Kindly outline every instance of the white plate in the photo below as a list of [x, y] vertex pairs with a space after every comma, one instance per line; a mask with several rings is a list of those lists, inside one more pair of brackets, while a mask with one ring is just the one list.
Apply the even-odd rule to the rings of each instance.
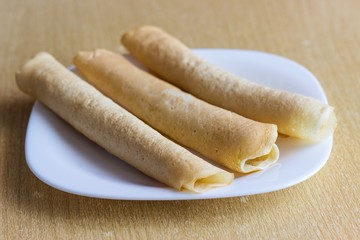
[[[137, 170], [111, 155], [76, 131], [41, 103], [36, 102], [31, 113], [26, 136], [26, 159], [31, 170], [38, 178], [49, 185], [66, 192], [85, 196], [112, 199], [143, 200], [174, 200], [220, 198], [264, 193], [289, 187], [305, 180], [313, 175], [321, 169], [329, 157], [332, 146], [332, 136], [319, 144], [307, 144], [292, 138], [279, 138], [277, 142], [280, 149], [280, 157], [278, 163], [267, 170], [239, 177], [228, 187], [214, 189], [202, 194], [179, 192], [160, 183], [146, 176]], [[255, 51], [212, 49], [197, 49], [195, 53], [211, 62], [220, 66], [234, 73], [262, 84], [303, 94], [327, 102], [326, 97], [318, 81], [307, 69], [292, 61], [279, 56]]]

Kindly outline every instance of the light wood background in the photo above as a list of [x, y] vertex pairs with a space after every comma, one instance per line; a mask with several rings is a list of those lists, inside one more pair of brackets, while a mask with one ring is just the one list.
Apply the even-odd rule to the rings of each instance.
[[[0, 222], [0, 239], [360, 239], [360, 166], [360, 123], [360, 1], [327, 0], [289, 1], [244, 1], [136, 0], [99, 1], [91, 0], [36, 1], [0, 0]], [[34, 176], [26, 165], [24, 153], [24, 143], [26, 128], [33, 101], [17, 89], [14, 79], [14, 73], [20, 64], [38, 51], [49, 51], [65, 65], [70, 65], [72, 57], [78, 50], [90, 50], [101, 47], [113, 50], [120, 48], [119, 37], [127, 29], [144, 23], [158, 25], [176, 36], [193, 48], [231, 48], [252, 49], [279, 54], [299, 62], [315, 74], [325, 89], [330, 103], [336, 108], [339, 125], [334, 136], [334, 147], [329, 161], [319, 173], [310, 179], [291, 188], [267, 194], [226, 199], [191, 201], [119, 201], [94, 199], [68, 194], [49, 187]]]

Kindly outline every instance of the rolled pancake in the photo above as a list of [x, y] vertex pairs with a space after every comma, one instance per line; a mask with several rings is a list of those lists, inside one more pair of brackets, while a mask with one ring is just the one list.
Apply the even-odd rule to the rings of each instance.
[[131, 54], [147, 67], [165, 80], [198, 97], [210, 103], [232, 111], [248, 118], [263, 122], [277, 124], [279, 133], [313, 141], [319, 141], [332, 134], [336, 126], [336, 120], [334, 108], [313, 98], [256, 84], [227, 72], [209, 63], [198, 57], [182, 43], [159, 28], [151, 26], [143, 26], [127, 32], [123, 35], [121, 41]]
[[276, 162], [278, 158], [278, 149], [275, 143], [277, 136], [277, 125], [260, 123], [243, 117], [224, 109], [211, 105], [184, 92], [178, 88], [136, 67], [123, 57], [117, 54], [104, 50], [97, 50], [93, 52], [80, 52], [74, 58], [74, 63], [80, 72], [85, 76], [85, 80], [93, 85], [106, 95], [154, 128], [183, 145], [193, 149], [212, 160], [238, 172], [246, 173], [261, 170]]
[[16, 75], [17, 84], [22, 91], [36, 98], [46, 105], [81, 133], [111, 153], [153, 178], [179, 190], [184, 189], [197, 192], [202, 192], [214, 187], [229, 185], [233, 179], [233, 174], [216, 167], [198, 157], [179, 145], [171, 141], [102, 94], [93, 87], [60, 64], [50, 55], [46, 53], [40, 53], [27, 62]]

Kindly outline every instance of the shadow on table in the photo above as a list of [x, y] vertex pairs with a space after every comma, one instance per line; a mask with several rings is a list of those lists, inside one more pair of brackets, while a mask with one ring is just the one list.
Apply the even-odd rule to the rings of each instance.
[[[13, 209], [28, 216], [35, 215], [50, 221], [56, 221], [56, 219], [74, 224], [80, 223], [85, 219], [89, 221], [99, 221], [109, 219], [113, 222], [118, 220], [123, 224], [132, 224], [137, 221], [136, 225], [145, 229], [151, 219], [163, 219], [163, 221], [177, 221], [172, 224], [183, 224], [191, 226], [193, 222], [208, 224], [214, 224], [224, 218], [233, 218], [234, 220], [254, 214], [266, 214], [269, 201], [274, 209], [280, 199], [276, 197], [276, 193], [270, 193], [266, 195], [223, 199], [218, 199], [183, 201], [122, 201], [88, 198], [70, 194], [55, 189], [42, 182], [33, 175], [26, 164], [24, 144], [27, 124], [34, 101], [28, 98], [0, 101], [1, 126], [7, 137], [4, 147], [4, 156], [2, 164], [1, 174], [5, 197], [7, 208]], [[152, 227], [158, 225], [159, 227], [164, 226], [164, 222], [151, 223]]]

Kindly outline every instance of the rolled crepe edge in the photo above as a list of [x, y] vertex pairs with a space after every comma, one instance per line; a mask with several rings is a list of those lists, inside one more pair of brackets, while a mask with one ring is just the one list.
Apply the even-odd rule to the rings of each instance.
[[259, 171], [267, 168], [277, 162], [279, 158], [279, 149], [276, 144], [273, 144], [265, 153], [260, 156], [252, 158], [249, 158], [242, 161], [240, 167], [240, 172], [245, 173], [250, 173], [255, 171]]
[[319, 123], [317, 127], [314, 132], [310, 135], [310, 140], [314, 142], [318, 142], [326, 138], [332, 134], [333, 134], [337, 125], [337, 119], [335, 114], [335, 110], [332, 106], [327, 106], [325, 110], [321, 116], [319, 120]]
[[187, 183], [184, 183], [180, 190], [184, 189], [195, 192], [200, 193], [207, 191], [213, 188], [220, 187], [222, 187], [230, 185], [234, 179], [234, 174], [225, 171], [221, 172], [219, 170], [219, 172], [212, 174], [205, 174], [208, 176], [201, 177]]

